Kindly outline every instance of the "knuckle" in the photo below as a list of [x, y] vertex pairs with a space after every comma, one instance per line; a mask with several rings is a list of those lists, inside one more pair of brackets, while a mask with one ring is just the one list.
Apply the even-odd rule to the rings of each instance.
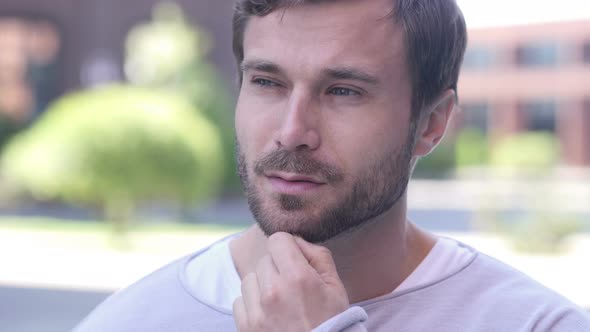
[[327, 258], [332, 259], [332, 252], [329, 248], [322, 246], [318, 246], [317, 249], [317, 255], [323, 258]]
[[250, 325], [255, 328], [254, 329], [255, 331], [259, 330], [264, 327], [265, 327], [266, 323], [266, 319], [264, 315], [262, 314], [255, 314], [251, 317], [250, 318]]
[[262, 290], [261, 289], [260, 299], [261, 305], [264, 307], [270, 307], [275, 305], [280, 302], [281, 297], [280, 290], [279, 290], [275, 287], [269, 286]]
[[240, 332], [245, 332], [249, 331], [249, 326], [244, 322], [240, 321], [236, 321], [237, 330]]
[[248, 323], [244, 320], [236, 320], [236, 325], [238, 329], [238, 331], [243, 332], [250, 331]]
[[233, 302], [232, 306], [234, 311], [237, 311], [238, 307], [241, 303], [243, 301], [242, 296], [240, 296], [236, 298]]
[[233, 303], [233, 308], [234, 318], [236, 326], [240, 332], [248, 331], [247, 317], [245, 315], [244, 305], [242, 297], [241, 296], [235, 299]]
[[305, 273], [301, 272], [295, 272], [297, 273], [293, 273], [289, 276], [288, 281], [291, 287], [302, 288], [306, 286], [309, 282], [309, 279]]

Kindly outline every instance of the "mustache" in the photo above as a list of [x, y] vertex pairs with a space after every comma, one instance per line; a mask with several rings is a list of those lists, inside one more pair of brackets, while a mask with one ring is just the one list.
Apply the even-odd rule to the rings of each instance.
[[293, 152], [285, 150], [276, 150], [255, 162], [254, 171], [257, 175], [264, 175], [264, 173], [271, 171], [280, 171], [305, 175], [310, 176], [314, 176], [318, 175], [324, 180], [328, 182], [337, 182], [343, 180], [343, 174], [339, 169], [333, 166], [316, 160], [310, 157], [308, 153], [304, 152]]

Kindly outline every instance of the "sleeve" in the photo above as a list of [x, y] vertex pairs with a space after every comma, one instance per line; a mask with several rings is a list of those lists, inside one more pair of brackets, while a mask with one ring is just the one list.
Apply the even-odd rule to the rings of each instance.
[[362, 307], [354, 306], [322, 323], [321, 325], [312, 330], [312, 332], [365, 332], [367, 331], [363, 323], [368, 319], [368, 315]]

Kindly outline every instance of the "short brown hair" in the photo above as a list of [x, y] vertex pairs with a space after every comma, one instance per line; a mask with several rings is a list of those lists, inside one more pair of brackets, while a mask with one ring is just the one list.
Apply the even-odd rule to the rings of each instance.
[[[467, 42], [467, 35], [465, 22], [461, 12], [454, 0], [393, 0], [394, 8], [391, 16], [395, 24], [401, 24], [404, 31], [404, 37], [406, 48], [406, 57], [411, 79], [412, 93], [412, 120], [417, 120], [422, 109], [431, 103], [443, 92], [448, 89], [452, 89], [456, 92], [459, 73]], [[278, 9], [308, 2], [318, 2], [327, 0], [237, 0], [235, 7], [233, 19], [233, 51], [239, 67], [244, 57], [243, 43], [246, 26], [251, 16], [264, 16]], [[240, 72], [240, 82], [243, 74]]]

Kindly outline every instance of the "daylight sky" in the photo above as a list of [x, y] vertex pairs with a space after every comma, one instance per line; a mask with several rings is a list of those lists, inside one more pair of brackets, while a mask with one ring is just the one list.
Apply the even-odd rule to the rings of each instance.
[[590, 0], [562, 0], [558, 1], [552, 0], [456, 0], [463, 11], [468, 27], [473, 28], [525, 24], [545, 22], [576, 20], [585, 19], [590, 21]]

